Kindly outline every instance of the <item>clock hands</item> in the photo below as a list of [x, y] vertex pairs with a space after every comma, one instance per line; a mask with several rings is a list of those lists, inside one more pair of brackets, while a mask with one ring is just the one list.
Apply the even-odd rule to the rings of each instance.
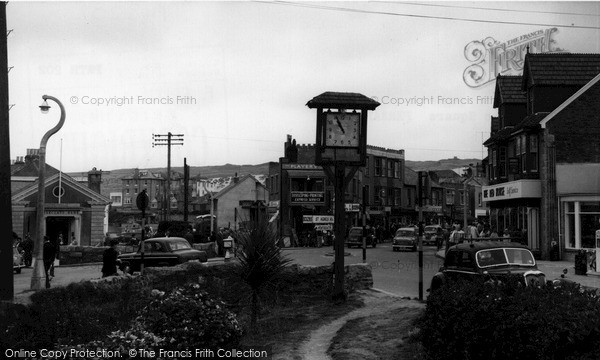
[[345, 131], [338, 117], [336, 116], [335, 118], [337, 122], [338, 125], [342, 131], [343, 134], [345, 134]]

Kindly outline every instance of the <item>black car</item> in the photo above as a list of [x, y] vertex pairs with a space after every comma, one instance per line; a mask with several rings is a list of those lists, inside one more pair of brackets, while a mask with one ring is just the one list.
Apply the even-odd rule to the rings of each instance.
[[462, 243], [449, 248], [445, 256], [444, 264], [432, 279], [430, 290], [434, 291], [449, 281], [465, 279], [466, 280], [482, 279], [486, 281], [506, 281], [510, 276], [527, 286], [540, 286], [545, 284], [545, 274], [538, 270], [535, 259], [529, 248], [519, 243], [514, 243], [499, 241], [481, 241], [469, 243]]
[[[353, 246], [362, 247], [363, 241], [363, 227], [352, 227], [349, 232], [346, 242], [347, 247], [349, 248]], [[366, 239], [366, 246], [371, 246], [375, 249], [377, 242], [377, 240], [373, 233], [372, 229], [366, 229], [367, 234]]]
[[[186, 262], [191, 261], [207, 262], [207, 257], [206, 252], [193, 249], [186, 239], [178, 237], [164, 237], [160, 238], [151, 238], [143, 242], [144, 250], [144, 266], [149, 267], [172, 266]], [[117, 256], [121, 263], [121, 269], [130, 273], [141, 270], [141, 245], [137, 252], [124, 254]]]

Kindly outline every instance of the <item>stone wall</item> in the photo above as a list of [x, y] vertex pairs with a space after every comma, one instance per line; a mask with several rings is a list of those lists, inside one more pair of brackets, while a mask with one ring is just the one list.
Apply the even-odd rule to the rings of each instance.
[[[331, 265], [325, 266], [304, 266], [295, 264], [288, 267], [284, 275], [284, 280], [280, 286], [280, 291], [284, 291], [298, 293], [316, 293], [327, 294], [331, 292], [333, 285], [333, 269]], [[216, 265], [208, 266], [204, 264], [191, 262], [172, 267], [148, 268], [145, 271], [145, 275], [155, 279], [160, 279], [161, 282], [182, 284], [189, 281], [198, 281], [198, 279], [209, 272], [217, 276], [221, 273], [224, 279], [233, 272], [233, 263], [225, 263]], [[372, 288], [373, 284], [372, 269], [370, 265], [366, 264], [354, 264], [345, 266], [345, 289], [349, 292]]]
[[[60, 265], [70, 265], [92, 263], [102, 263], [103, 252], [109, 247], [83, 246], [69, 246], [61, 246], [60, 255]], [[122, 254], [137, 251], [137, 247], [132, 246], [118, 245], [117, 250]]]

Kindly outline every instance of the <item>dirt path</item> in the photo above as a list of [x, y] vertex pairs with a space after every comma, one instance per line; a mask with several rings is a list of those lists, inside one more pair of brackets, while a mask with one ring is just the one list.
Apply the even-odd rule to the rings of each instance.
[[417, 301], [404, 299], [388, 294], [370, 290], [362, 292], [362, 298], [365, 303], [365, 307], [356, 310], [312, 332], [310, 338], [302, 344], [295, 355], [299, 358], [309, 360], [332, 360], [327, 354], [327, 351], [337, 333], [347, 322], [355, 319], [385, 314], [397, 309], [404, 308], [424, 308], [425, 305]]

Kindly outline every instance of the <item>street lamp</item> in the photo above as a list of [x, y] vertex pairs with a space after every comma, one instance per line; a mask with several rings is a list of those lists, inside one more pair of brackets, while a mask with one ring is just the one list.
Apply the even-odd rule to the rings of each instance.
[[43, 247], [45, 232], [45, 220], [44, 216], [45, 208], [45, 163], [46, 145], [50, 137], [61, 129], [64, 123], [66, 114], [62, 103], [57, 99], [51, 96], [45, 95], [42, 97], [44, 101], [39, 107], [43, 114], [48, 113], [50, 107], [46, 100], [51, 100], [57, 103], [61, 111], [61, 115], [58, 124], [46, 132], [41, 141], [39, 151], [39, 163], [37, 211], [37, 237], [35, 241], [34, 252], [33, 256], [35, 260], [31, 281], [31, 290], [39, 290], [43, 289], [42, 282], [45, 275], [43, 260]]

